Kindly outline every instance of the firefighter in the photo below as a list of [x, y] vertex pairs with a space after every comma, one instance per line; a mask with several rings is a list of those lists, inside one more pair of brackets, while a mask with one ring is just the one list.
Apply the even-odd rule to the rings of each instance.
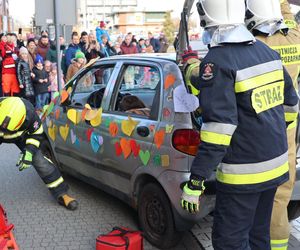
[[286, 124], [284, 120], [284, 105], [288, 108], [294, 107], [298, 102], [298, 98], [290, 77], [282, 65], [279, 55], [263, 43], [255, 39], [244, 25], [245, 0], [199, 0], [197, 7], [204, 30], [203, 39], [209, 46], [209, 52], [201, 63], [199, 78], [200, 93], [199, 98], [202, 111], [203, 124], [201, 128], [201, 142], [196, 156], [192, 163], [190, 179], [184, 186], [181, 201], [182, 208], [191, 213], [198, 212], [201, 206], [200, 199], [205, 189], [205, 182], [216, 168], [216, 202], [212, 238], [214, 250], [250, 249], [255, 250], [270, 250], [270, 223], [274, 197], [278, 186], [287, 181], [289, 177], [289, 173], [286, 130]]
[[34, 166], [37, 172], [46, 185], [53, 196], [57, 200], [59, 204], [64, 206], [70, 210], [75, 210], [78, 206], [78, 202], [67, 194], [68, 186], [65, 182], [59, 171], [50, 160], [43, 156], [40, 148], [43, 138], [43, 127], [37, 114], [35, 113], [34, 108], [30, 102], [24, 99], [17, 97], [0, 98], [0, 143], [13, 143], [17, 145], [21, 151], [21, 157], [17, 164], [20, 171], [28, 168]]
[[[283, 64], [292, 78], [294, 87], [298, 92], [298, 84], [297, 80], [300, 68], [300, 33], [297, 29], [296, 21], [292, 19], [293, 16], [290, 11], [289, 5], [286, 1], [282, 1], [282, 9], [287, 18], [284, 22], [280, 7], [280, 2], [277, 0], [247, 0], [246, 24], [248, 28], [254, 34], [256, 38], [262, 41], [278, 52], [281, 56]], [[288, 248], [288, 243], [290, 231], [287, 211], [287, 207], [291, 197], [294, 185], [296, 172], [296, 131], [298, 111], [298, 106], [288, 107], [285, 118], [289, 125], [287, 129], [289, 164], [289, 181], [280, 186], [277, 190], [274, 201], [271, 223], [271, 243], [272, 249], [279, 249], [283, 250]]]

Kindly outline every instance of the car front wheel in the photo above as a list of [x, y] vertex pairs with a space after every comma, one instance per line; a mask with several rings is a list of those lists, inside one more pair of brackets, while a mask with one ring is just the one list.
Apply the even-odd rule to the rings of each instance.
[[139, 202], [138, 211], [139, 221], [144, 233], [145, 238], [152, 244], [156, 246], [161, 249], [165, 249], [173, 247], [178, 244], [178, 243], [182, 237], [182, 233], [177, 232], [174, 226], [174, 221], [172, 212], [169, 200], [163, 189], [157, 184], [153, 183], [149, 183], [144, 186], [139, 196]]

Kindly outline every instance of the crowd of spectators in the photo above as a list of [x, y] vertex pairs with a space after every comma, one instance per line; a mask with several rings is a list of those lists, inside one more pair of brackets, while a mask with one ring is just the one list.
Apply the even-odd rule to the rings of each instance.
[[[39, 110], [50, 101], [54, 93], [58, 90], [57, 51], [56, 42], [50, 40], [47, 31], [42, 31], [39, 37], [35, 36], [30, 37], [25, 41], [14, 33], [0, 34], [1, 72], [1, 77], [0, 96], [20, 96], [27, 99]], [[91, 60], [97, 58], [105, 58], [123, 54], [150, 53], [163, 53], [167, 52], [169, 45], [163, 33], [159, 38], [154, 38], [153, 34], [149, 31], [147, 39], [142, 37], [137, 40], [135, 35], [129, 33], [124, 36], [119, 36], [113, 42], [107, 30], [105, 22], [101, 21], [95, 32], [88, 33], [84, 31], [80, 34], [76, 32], [72, 33], [70, 45], [66, 45], [64, 37], [59, 37], [61, 65], [62, 73], [60, 77], [62, 85], [69, 80], [87, 63]]]

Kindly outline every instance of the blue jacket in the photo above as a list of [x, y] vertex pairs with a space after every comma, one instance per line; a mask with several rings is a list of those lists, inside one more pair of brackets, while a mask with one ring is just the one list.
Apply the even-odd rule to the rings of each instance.
[[158, 53], [160, 50], [161, 46], [159, 40], [153, 37], [150, 39], [150, 44], [151, 44], [155, 53]]
[[99, 27], [97, 27], [96, 30], [96, 36], [97, 40], [101, 45], [102, 43], [101, 36], [104, 35], [106, 35], [108, 39], [109, 42], [111, 40], [107, 30], [102, 29]]
[[76, 51], [80, 50], [79, 43], [78, 45], [70, 44], [67, 50], [66, 51], [65, 57], [66, 67], [68, 68], [71, 63], [72, 59], [76, 58], [75, 57]]
[[288, 180], [288, 148], [287, 143], [285, 115], [293, 110], [297, 113], [298, 97], [290, 77], [283, 67], [279, 54], [258, 40], [252, 45], [240, 44], [228, 44], [223, 46], [211, 48], [207, 55], [201, 63], [199, 80], [200, 92], [199, 98], [202, 111], [203, 124], [201, 128], [201, 143], [197, 154], [191, 166], [191, 174], [208, 179], [216, 167], [217, 188], [225, 192], [252, 192], [263, 191], [277, 186]]

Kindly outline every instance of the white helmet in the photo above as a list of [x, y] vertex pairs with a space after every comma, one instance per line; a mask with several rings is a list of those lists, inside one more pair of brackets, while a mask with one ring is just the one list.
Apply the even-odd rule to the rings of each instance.
[[[201, 27], [207, 28], [215, 26], [226, 25], [231, 25], [244, 24], [245, 10], [245, 4], [244, 0], [200, 0], [197, 4], [198, 13], [199, 13], [201, 21]], [[265, 0], [260, 0], [263, 1]]]
[[251, 30], [256, 28], [262, 24], [267, 24], [278, 23], [282, 22], [283, 18], [281, 12], [280, 4], [280, 0], [246, 0], [246, 4], [247, 8], [245, 22], [248, 29]]

